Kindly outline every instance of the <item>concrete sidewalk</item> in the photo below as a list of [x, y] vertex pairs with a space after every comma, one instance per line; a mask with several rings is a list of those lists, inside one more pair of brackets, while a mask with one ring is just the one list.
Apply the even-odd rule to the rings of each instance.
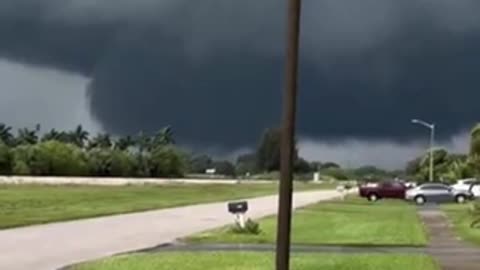
[[438, 261], [443, 270], [476, 270], [480, 269], [480, 250], [478, 247], [464, 241], [459, 238], [452, 228], [453, 226], [443, 211], [436, 205], [434, 206], [425, 206], [419, 209], [419, 214], [429, 233], [430, 240], [428, 253]]
[[[52, 185], [89, 185], [112, 186], [137, 185], [143, 185], [147, 184], [154, 185], [177, 184], [236, 184], [240, 181], [236, 179], [193, 179], [183, 178], [179, 179], [137, 178], [113, 177], [64, 177], [42, 176], [0, 176], [0, 184], [29, 184]], [[239, 180], [244, 183], [261, 184], [267, 184], [272, 183], [272, 181], [262, 180]]]
[[[0, 269], [11, 270], [52, 270], [71, 264], [91, 260], [124, 252], [147, 248], [163, 243], [167, 243], [192, 234], [231, 223], [233, 218], [226, 210], [226, 204], [222, 202], [131, 214], [44, 225], [0, 231]], [[248, 216], [254, 218], [275, 214], [277, 210], [277, 196], [249, 199], [250, 208]], [[300, 207], [320, 201], [334, 198], [338, 196], [338, 191], [311, 191], [294, 194], [294, 208]]]

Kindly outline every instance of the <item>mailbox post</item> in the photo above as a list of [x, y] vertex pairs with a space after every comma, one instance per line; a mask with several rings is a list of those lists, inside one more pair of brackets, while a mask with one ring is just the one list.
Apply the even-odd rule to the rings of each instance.
[[231, 214], [235, 215], [235, 221], [241, 228], [245, 228], [245, 214], [248, 210], [248, 204], [245, 200], [240, 202], [232, 202], [228, 203], [228, 210]]
[[336, 190], [340, 193], [341, 197], [341, 200], [345, 200], [346, 194], [346, 187], [344, 185], [341, 185], [337, 186]]

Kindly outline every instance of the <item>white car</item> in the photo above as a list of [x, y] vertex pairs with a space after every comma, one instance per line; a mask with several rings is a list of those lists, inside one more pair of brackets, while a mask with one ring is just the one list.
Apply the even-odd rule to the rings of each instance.
[[473, 192], [474, 197], [480, 197], [480, 181], [474, 178], [469, 178], [471, 179], [464, 179], [458, 180], [456, 184], [452, 185], [452, 188], [457, 189], [455, 190], [470, 191], [472, 194]]

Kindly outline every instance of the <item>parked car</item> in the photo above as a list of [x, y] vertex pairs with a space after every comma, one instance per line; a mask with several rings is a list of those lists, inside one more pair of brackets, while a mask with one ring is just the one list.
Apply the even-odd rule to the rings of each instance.
[[376, 201], [385, 198], [404, 199], [406, 194], [407, 188], [404, 183], [396, 181], [386, 181], [388, 182], [383, 182], [372, 184], [373, 183], [368, 183], [359, 187], [359, 196], [366, 198], [371, 201]]
[[470, 179], [465, 179], [457, 180], [457, 182], [453, 185], [451, 186], [455, 189], [460, 190], [469, 190], [472, 184], [476, 182], [477, 180], [474, 178], [468, 178]]
[[475, 198], [480, 198], [480, 181], [475, 181], [477, 182], [472, 183], [470, 186], [469, 190], [473, 195]]
[[452, 185], [452, 188], [459, 190], [463, 190], [472, 192], [474, 196], [475, 197], [479, 198], [480, 196], [480, 181], [474, 178], [470, 178], [468, 179], [462, 179], [457, 181], [456, 184]]
[[417, 204], [422, 205], [428, 202], [442, 203], [443, 202], [451, 202], [464, 203], [468, 200], [472, 199], [473, 195], [470, 191], [466, 190], [458, 190], [454, 188], [444, 184], [440, 183], [426, 183], [415, 188], [411, 189], [406, 192], [406, 199], [413, 201]]
[[405, 182], [405, 185], [407, 188], [408, 189], [417, 187], [417, 183], [416, 182], [408, 181], [410, 182]]

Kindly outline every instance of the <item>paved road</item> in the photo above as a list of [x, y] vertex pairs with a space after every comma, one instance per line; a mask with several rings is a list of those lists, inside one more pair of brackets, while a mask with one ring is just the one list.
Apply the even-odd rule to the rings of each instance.
[[[37, 226], [0, 231], [0, 270], [52, 270], [67, 265], [103, 257], [115, 254], [154, 246], [163, 243], [167, 243], [191, 234], [230, 223], [232, 219], [231, 215], [227, 213], [225, 203], [207, 204], [168, 209], [148, 212], [107, 217]], [[256, 218], [277, 213], [277, 196], [269, 196], [249, 200], [250, 208], [249, 217]], [[294, 194], [294, 207], [299, 207], [314, 203], [318, 201], [332, 199], [339, 194], [335, 191], [313, 191]]]

